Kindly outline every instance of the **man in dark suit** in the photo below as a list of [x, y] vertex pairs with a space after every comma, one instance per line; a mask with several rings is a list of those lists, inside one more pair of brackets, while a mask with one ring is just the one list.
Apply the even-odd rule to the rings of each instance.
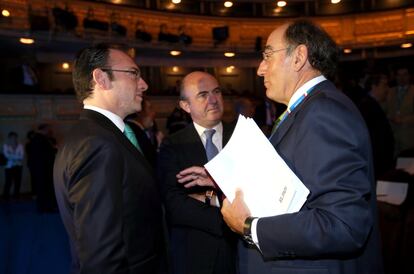
[[388, 80], [386, 75], [380, 75], [373, 75], [369, 78], [368, 82], [370, 90], [369, 92], [359, 91], [358, 95], [354, 97], [354, 102], [361, 113], [362, 116], [366, 123], [370, 136], [373, 154], [374, 170], [375, 178], [378, 179], [383, 175], [394, 168], [394, 138], [392, 128], [386, 115], [380, 104], [381, 102], [381, 97], [385, 97], [389, 88], [388, 87]]
[[159, 176], [161, 180], [167, 215], [171, 228], [171, 251], [174, 273], [181, 274], [204, 274], [235, 273], [236, 256], [236, 234], [232, 233], [224, 222], [219, 207], [219, 202], [216, 195], [214, 185], [202, 166], [211, 158], [208, 147], [209, 139], [206, 135], [208, 130], [216, 130], [210, 139], [216, 148], [216, 152], [220, 151], [229, 139], [234, 127], [222, 122], [223, 110], [223, 102], [221, 90], [216, 79], [208, 73], [195, 71], [184, 77], [181, 88], [180, 103], [181, 108], [191, 115], [193, 122], [183, 129], [166, 138], [160, 148], [159, 163]]
[[279, 154], [310, 191], [307, 201], [297, 213], [261, 218], [251, 216], [248, 208], [244, 202], [242, 192], [238, 191], [231, 204], [227, 199], [223, 204], [222, 211], [225, 221], [232, 229], [245, 237], [259, 252], [251, 252], [241, 264], [241, 273], [325, 273], [336, 274], [343, 273], [356, 274], [383, 273], [380, 253], [379, 236], [376, 215], [376, 199], [373, 176], [372, 156], [369, 135], [363, 120], [354, 104], [329, 81], [325, 77], [330, 77], [335, 67], [337, 52], [336, 45], [325, 31], [308, 21], [295, 21], [281, 26], [272, 32], [268, 39], [258, 71], [258, 75], [264, 77], [267, 98], [288, 105], [288, 110], [272, 135], [270, 141]]
[[162, 239], [162, 215], [160, 198], [151, 167], [130, 141], [123, 133], [125, 126], [123, 120], [128, 114], [140, 110], [143, 93], [148, 86], [141, 77], [139, 69], [133, 59], [122, 50], [103, 45], [83, 49], [78, 55], [74, 63], [73, 78], [74, 85], [78, 98], [84, 106], [80, 119], [68, 134], [63, 146], [59, 149], [54, 168], [54, 176], [55, 190], [62, 219], [69, 236], [73, 258], [72, 273], [157, 273]]

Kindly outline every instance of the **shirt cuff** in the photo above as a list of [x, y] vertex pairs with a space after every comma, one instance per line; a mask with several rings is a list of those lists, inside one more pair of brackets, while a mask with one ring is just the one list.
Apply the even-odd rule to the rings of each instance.
[[259, 218], [256, 218], [252, 221], [251, 232], [252, 239], [255, 244], [258, 248], [260, 251], [260, 249], [257, 233], [257, 225]]

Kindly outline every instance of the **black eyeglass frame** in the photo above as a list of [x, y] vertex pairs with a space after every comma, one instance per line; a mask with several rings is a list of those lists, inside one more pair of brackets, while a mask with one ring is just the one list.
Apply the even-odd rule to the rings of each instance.
[[108, 72], [106, 71], [119, 72], [129, 73], [133, 75], [137, 80], [141, 78], [141, 72], [139, 68], [129, 69], [131, 70], [126, 69], [122, 69], [104, 68], [99, 68], [103, 71]]

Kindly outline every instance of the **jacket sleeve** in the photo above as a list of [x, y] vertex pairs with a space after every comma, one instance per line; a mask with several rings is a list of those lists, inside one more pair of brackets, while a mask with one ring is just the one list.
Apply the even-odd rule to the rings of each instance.
[[360, 116], [334, 100], [324, 98], [311, 104], [297, 116], [290, 130], [278, 146], [277, 150], [310, 191], [307, 201], [300, 211], [296, 213], [258, 219], [257, 230], [259, 244], [265, 258], [278, 257], [317, 257], [353, 254], [363, 247], [368, 238], [373, 225], [373, 205], [371, 199], [375, 199], [372, 189], [372, 176], [370, 146], [366, 129]]
[[158, 165], [159, 165], [158, 173], [162, 186], [162, 190], [167, 212], [167, 216], [171, 224], [177, 226], [185, 226], [204, 231], [217, 236], [222, 236], [224, 224], [219, 208], [205, 204], [188, 196], [188, 192], [177, 181], [176, 174], [183, 169], [190, 167], [191, 166], [184, 166], [179, 156], [182, 151], [186, 147], [172, 143], [170, 139], [166, 138], [160, 148]]
[[75, 235], [77, 239], [77, 251], [81, 273], [128, 273], [128, 265], [123, 234], [122, 208], [123, 198], [122, 192], [123, 172], [123, 158], [120, 151], [110, 142], [102, 139], [92, 138], [83, 142], [79, 147], [65, 173], [69, 179], [67, 187], [69, 200], [73, 208], [73, 218], [75, 226]]

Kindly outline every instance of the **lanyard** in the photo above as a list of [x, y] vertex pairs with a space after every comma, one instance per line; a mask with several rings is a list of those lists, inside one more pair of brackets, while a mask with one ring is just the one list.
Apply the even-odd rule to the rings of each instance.
[[306, 97], [313, 91], [315, 86], [313, 87], [312, 87], [304, 93], [289, 107], [278, 117], [274, 123], [273, 130], [272, 128], [271, 137], [273, 134], [277, 129], [280, 125], [288, 116]]

